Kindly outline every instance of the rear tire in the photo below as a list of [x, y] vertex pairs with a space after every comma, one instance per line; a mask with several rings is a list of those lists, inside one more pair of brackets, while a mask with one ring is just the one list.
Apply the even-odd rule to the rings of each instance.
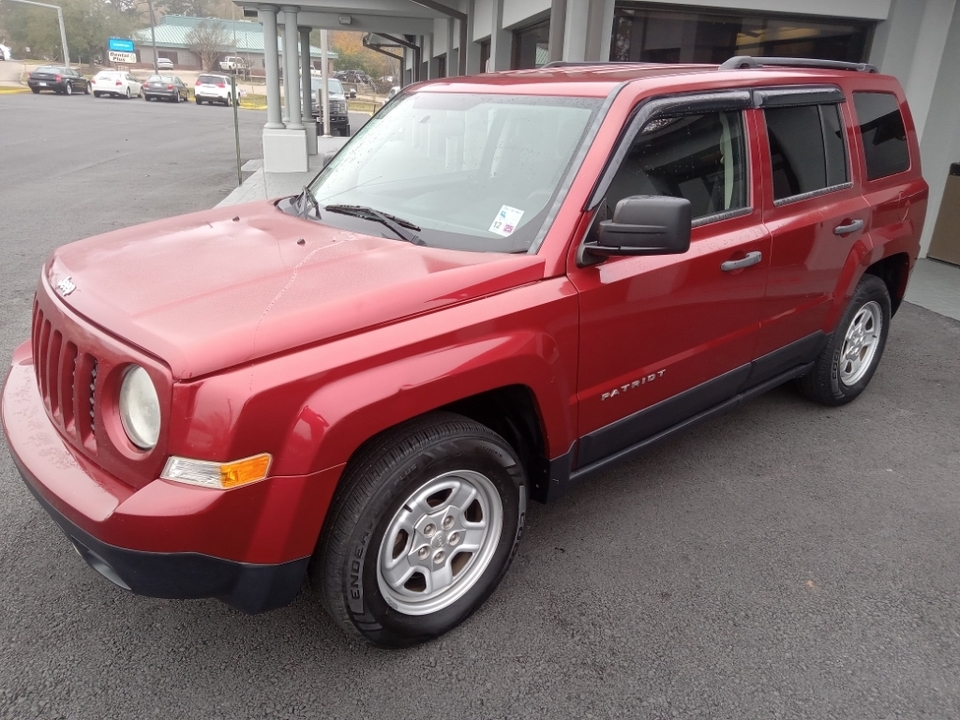
[[94, 96], [94, 98], [99, 98], [101, 97], [101, 93], [95, 91], [93, 94]]
[[382, 647], [403, 647], [433, 639], [460, 624], [490, 596], [508, 569], [521, 537], [525, 515], [526, 491], [524, 471], [514, 450], [491, 429], [453, 413], [434, 413], [405, 423], [368, 442], [350, 463], [341, 480], [311, 564], [310, 577], [323, 594], [326, 607], [339, 625]]
[[38, 94], [40, 93], [40, 89], [38, 88], [31, 88], [32, 93], [34, 94]]
[[198, 97], [194, 99], [196, 100], [195, 101], [198, 106], [201, 105], [202, 105], [202, 100]]
[[125, 99], [129, 100], [132, 96], [129, 87], [126, 90]]
[[885, 346], [891, 315], [891, 301], [886, 284], [875, 275], [865, 274], [858, 283], [847, 309], [827, 345], [821, 353], [811, 371], [797, 381], [798, 387], [807, 398], [828, 406], [839, 406], [851, 402], [865, 390], [878, 366]]
[[85, 85], [84, 92], [85, 95], [89, 95], [91, 91], [90, 88], [89, 83]]
[[68, 95], [68, 96], [72, 95], [73, 91], [72, 85], [70, 83], [66, 83], [65, 86], [64, 90], [64, 94]]

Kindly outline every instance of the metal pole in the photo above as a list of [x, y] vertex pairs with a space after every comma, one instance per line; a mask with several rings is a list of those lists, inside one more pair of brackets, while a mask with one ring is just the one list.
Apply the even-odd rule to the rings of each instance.
[[65, 65], [70, 68], [70, 57], [66, 38], [64, 21], [63, 19], [62, 8], [58, 6], [57, 8], [57, 12], [59, 23]]
[[321, 72], [322, 86], [321, 109], [323, 120], [323, 137], [331, 137], [330, 128], [330, 119], [328, 89], [328, 66], [327, 33], [327, 29], [321, 29]]
[[236, 148], [237, 171], [238, 175], [238, 188], [242, 183], [239, 128], [238, 117], [238, 103], [239, 98], [237, 94], [236, 79], [236, 75], [231, 75], [231, 89], [234, 120]]
[[148, 4], [151, 28], [150, 26], [153, 51], [153, 56], [154, 74], [159, 76], [158, 61], [158, 54], [155, 33], [155, 28], [156, 22], [152, 0], [148, 0]]
[[8, 0], [14, 2], [19, 2], [25, 4], [54, 9], [57, 11], [65, 66], [70, 67], [69, 51], [66, 39], [65, 28], [61, 7], [57, 5], [43, 3], [32, 0]]

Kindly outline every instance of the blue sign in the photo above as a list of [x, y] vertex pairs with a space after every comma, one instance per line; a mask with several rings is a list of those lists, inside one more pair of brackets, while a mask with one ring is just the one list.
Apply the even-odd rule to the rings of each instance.
[[110, 51], [125, 52], [135, 52], [134, 43], [132, 40], [116, 38], [110, 38], [108, 48]]

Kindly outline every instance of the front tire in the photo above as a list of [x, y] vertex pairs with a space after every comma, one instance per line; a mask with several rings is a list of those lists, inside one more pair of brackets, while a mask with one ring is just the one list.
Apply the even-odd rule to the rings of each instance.
[[891, 315], [891, 300], [886, 284], [876, 276], [867, 273], [860, 280], [848, 306], [835, 331], [810, 372], [797, 381], [803, 394], [810, 399], [828, 406], [838, 406], [851, 402], [865, 390], [878, 366], [885, 346]]
[[340, 483], [311, 566], [311, 579], [321, 588], [328, 611], [341, 626], [382, 647], [403, 647], [423, 642], [449, 631], [470, 616], [491, 595], [510, 565], [522, 533], [526, 500], [525, 474], [514, 450], [493, 430], [461, 416], [448, 413], [436, 413], [404, 423], [367, 443], [352, 461]]

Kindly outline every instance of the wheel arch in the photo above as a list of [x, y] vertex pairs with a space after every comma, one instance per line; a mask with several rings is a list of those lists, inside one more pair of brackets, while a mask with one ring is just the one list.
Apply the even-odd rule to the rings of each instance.
[[864, 273], [877, 276], [886, 284], [891, 300], [891, 315], [895, 315], [905, 295], [908, 280], [910, 273], [910, 257], [906, 252], [895, 254], [884, 258], [867, 267]]
[[832, 332], [842, 316], [862, 276], [868, 273], [879, 277], [887, 286], [891, 301], [891, 314], [895, 313], [903, 299], [912, 266], [911, 255], [898, 243], [899, 247], [888, 244], [877, 243], [874, 237], [866, 235], [855, 243], [840, 274], [833, 298], [833, 305], [824, 328], [825, 332]]
[[531, 388], [525, 385], [508, 385], [479, 393], [448, 404], [440, 409], [462, 415], [490, 428], [508, 442], [520, 458], [527, 476], [529, 489], [547, 480], [549, 465], [543, 423], [536, 397]]
[[[568, 404], [574, 393], [570, 378], [565, 381], [549, 361], [533, 351], [549, 341], [536, 334], [529, 338], [500, 339], [495, 349], [489, 342], [452, 348], [440, 353], [417, 356], [342, 377], [318, 388], [302, 404], [279, 454], [286, 468], [312, 472], [349, 462], [365, 443], [404, 422], [437, 411], [454, 412], [491, 428], [505, 439], [521, 457], [531, 485], [546, 474], [547, 460], [551, 451], [551, 440], [560, 448], [574, 432], [575, 422]], [[482, 363], [469, 363], [470, 359], [483, 357]], [[455, 368], [454, 372], [443, 373], [443, 368]]]

